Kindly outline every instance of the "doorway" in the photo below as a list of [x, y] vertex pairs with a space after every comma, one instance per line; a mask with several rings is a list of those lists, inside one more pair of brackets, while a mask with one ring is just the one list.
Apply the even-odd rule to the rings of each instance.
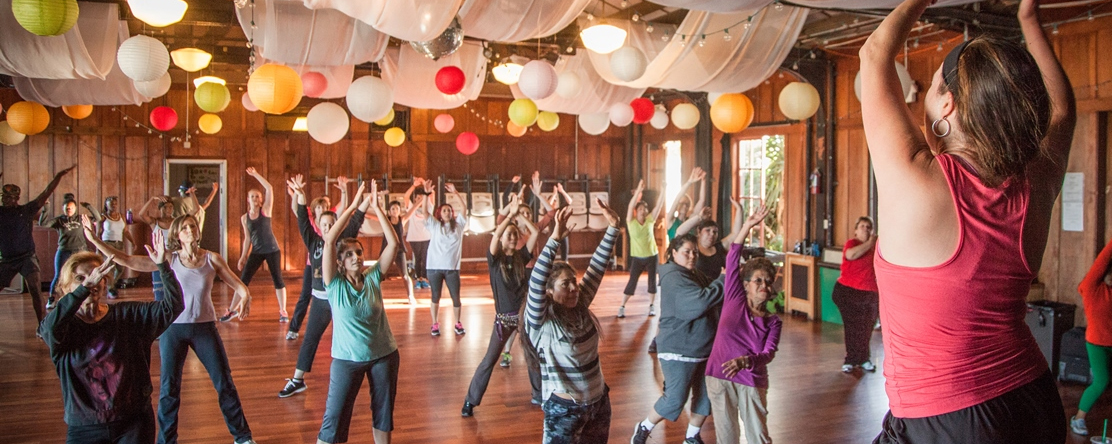
[[[199, 204], [203, 205], [213, 193], [213, 183], [219, 184], [220, 190], [227, 190], [226, 160], [210, 159], [166, 159], [164, 189], [166, 194], [174, 198], [180, 198], [178, 191], [179, 185], [186, 181], [193, 183], [196, 189], [196, 198]], [[197, 214], [202, 228], [201, 247], [207, 250], [218, 252], [227, 258], [226, 242], [227, 222], [227, 192], [218, 193], [207, 208]]]

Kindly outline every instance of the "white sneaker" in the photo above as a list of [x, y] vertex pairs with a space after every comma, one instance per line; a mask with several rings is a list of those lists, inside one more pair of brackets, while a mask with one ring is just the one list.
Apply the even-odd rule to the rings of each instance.
[[876, 370], [876, 366], [870, 361], [866, 361], [860, 365], [862, 369], [868, 372], [875, 372]]
[[299, 337], [299, 333], [297, 332], [292, 331], [288, 331], [285, 337], [286, 340], [295, 340]]
[[654, 305], [650, 304], [649, 307], [648, 317], [649, 316], [655, 316], [655, 310]]
[[625, 316], [625, 307], [620, 305], [617, 316], [619, 318], [624, 318]]
[[1086, 423], [1084, 419], [1079, 419], [1075, 417], [1071, 417], [1070, 422], [1070, 428], [1073, 433], [1079, 435], [1083, 436], [1087, 436], [1088, 432]]
[[249, 440], [241, 442], [233, 442], [233, 444], [258, 444], [253, 439], [249, 439]]
[[841, 371], [844, 373], [850, 373], [854, 370], [854, 366], [850, 364], [845, 364], [841, 366]]

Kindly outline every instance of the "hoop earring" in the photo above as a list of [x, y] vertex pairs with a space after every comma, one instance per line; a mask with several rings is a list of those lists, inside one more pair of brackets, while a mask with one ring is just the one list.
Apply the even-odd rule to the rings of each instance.
[[[934, 135], [940, 138], [944, 138], [949, 134], [951, 130], [951, 126], [949, 122], [944, 118], [934, 120], [931, 126], [931, 130]], [[945, 123], [945, 132], [940, 132], [938, 128], [940, 123]]]

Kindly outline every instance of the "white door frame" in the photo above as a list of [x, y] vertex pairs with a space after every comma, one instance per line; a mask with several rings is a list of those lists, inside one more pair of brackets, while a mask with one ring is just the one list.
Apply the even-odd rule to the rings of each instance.
[[219, 159], [208, 159], [186, 158], [180, 159], [166, 158], [164, 165], [164, 192], [170, 196], [176, 196], [171, 191], [171, 185], [169, 182], [169, 173], [170, 165], [211, 164], [220, 164], [220, 186], [219, 203], [222, 217], [219, 220], [219, 228], [221, 249], [220, 253], [223, 257], [227, 258], [227, 221], [229, 218], [227, 211], [227, 160]]

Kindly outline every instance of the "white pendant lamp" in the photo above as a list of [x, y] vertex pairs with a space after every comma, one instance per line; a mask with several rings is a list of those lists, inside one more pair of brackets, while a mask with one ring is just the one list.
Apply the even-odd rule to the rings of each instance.
[[179, 22], [188, 8], [188, 4], [182, 0], [128, 0], [128, 4], [131, 11], [132, 15], [147, 24], [154, 27], [164, 27]]
[[600, 54], [608, 54], [615, 51], [624, 45], [628, 33], [623, 29], [609, 24], [604, 21], [600, 22], [581, 31], [580, 36], [585, 47], [590, 50]]
[[214, 76], [203, 76], [195, 79], [193, 81], [194, 86], [197, 87], [205, 83], [216, 83], [222, 85], [226, 85], [226, 81], [224, 79]]
[[188, 72], [196, 72], [208, 66], [213, 58], [212, 54], [197, 48], [182, 48], [170, 52], [171, 58], [176, 66]]
[[518, 83], [523, 66], [512, 61], [505, 61], [492, 68], [492, 74], [497, 81], [506, 85], [512, 85]]

